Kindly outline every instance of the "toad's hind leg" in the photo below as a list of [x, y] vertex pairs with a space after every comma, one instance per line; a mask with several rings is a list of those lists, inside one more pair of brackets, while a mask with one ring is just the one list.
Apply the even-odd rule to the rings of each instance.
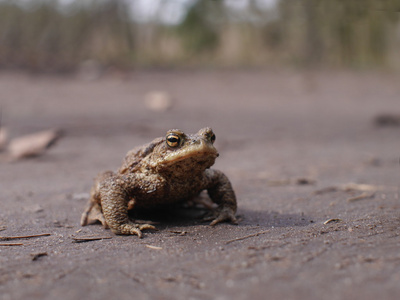
[[90, 196], [88, 203], [81, 217], [81, 226], [85, 226], [100, 221], [105, 228], [109, 228], [103, 214], [101, 207], [100, 190], [101, 182], [115, 175], [112, 171], [107, 171], [102, 173], [101, 173], [95, 178], [94, 183], [91, 189]]

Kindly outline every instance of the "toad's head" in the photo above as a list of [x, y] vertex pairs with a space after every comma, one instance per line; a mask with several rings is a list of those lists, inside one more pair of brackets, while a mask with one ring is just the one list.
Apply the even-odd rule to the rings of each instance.
[[177, 175], [184, 175], [185, 172], [189, 178], [191, 172], [200, 172], [212, 166], [219, 154], [213, 144], [215, 140], [215, 135], [211, 128], [204, 128], [192, 135], [187, 135], [182, 131], [177, 129], [169, 130], [166, 135], [164, 140], [159, 143], [154, 149], [151, 155], [152, 157], [151, 162], [153, 166], [160, 172], [166, 171], [174, 173]]

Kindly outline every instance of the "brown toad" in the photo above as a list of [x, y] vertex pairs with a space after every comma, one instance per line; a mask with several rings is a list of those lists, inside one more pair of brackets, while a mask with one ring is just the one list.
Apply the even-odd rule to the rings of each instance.
[[128, 210], [138, 208], [156, 208], [175, 203], [185, 203], [197, 196], [201, 191], [206, 190], [212, 201], [219, 206], [212, 213], [212, 225], [225, 221], [237, 222], [235, 216], [237, 207], [235, 194], [229, 180], [221, 171], [210, 169], [219, 154], [214, 146], [215, 136], [211, 128], [202, 128], [197, 134], [187, 135], [180, 130], [172, 130], [168, 131], [165, 138], [158, 138], [144, 146], [135, 148], [127, 153], [123, 165], [116, 173], [109, 171], [104, 172], [98, 175], [92, 188], [88, 206], [82, 215], [81, 222], [82, 227], [99, 220], [105, 228], [109, 228], [116, 234], [135, 234], [141, 237], [143, 229], [156, 229], [150, 224], [136, 224], [128, 218]]

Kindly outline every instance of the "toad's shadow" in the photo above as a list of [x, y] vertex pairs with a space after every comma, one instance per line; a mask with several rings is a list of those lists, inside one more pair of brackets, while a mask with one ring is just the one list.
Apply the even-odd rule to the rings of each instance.
[[129, 212], [129, 216], [132, 220], [140, 222], [140, 223], [149, 221], [157, 224], [157, 227], [184, 226], [190, 226], [199, 223], [203, 222], [202, 220], [203, 216], [207, 213], [207, 210], [202, 208], [196, 208], [192, 207], [188, 208], [177, 206], [162, 207], [164, 208], [152, 209], [147, 210], [145, 209], [136, 209]]
[[[203, 217], [210, 211], [206, 209], [195, 207], [186, 208], [182, 207], [165, 207], [167, 208], [152, 210], [136, 210], [130, 213], [130, 218], [141, 221], [148, 220], [157, 223], [157, 227], [162, 228], [177, 226], [191, 226], [201, 224], [208, 224], [209, 221], [204, 221]], [[258, 226], [267, 228], [280, 227], [306, 226], [314, 222], [311, 218], [302, 214], [282, 214], [277, 212], [271, 211], [250, 210], [245, 208], [239, 208], [237, 215], [239, 226]]]
[[274, 211], [253, 210], [241, 208], [238, 212], [239, 217], [242, 217], [242, 222], [241, 220], [240, 225], [249, 226], [258, 226], [267, 228], [280, 227], [301, 227], [306, 226], [314, 222], [311, 217], [307, 216], [303, 214], [284, 214]]

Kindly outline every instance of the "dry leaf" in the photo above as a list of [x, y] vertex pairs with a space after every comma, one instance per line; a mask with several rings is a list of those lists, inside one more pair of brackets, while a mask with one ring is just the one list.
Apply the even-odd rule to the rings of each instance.
[[13, 159], [19, 159], [29, 157], [37, 156], [43, 154], [44, 151], [54, 144], [56, 140], [60, 137], [60, 131], [51, 129], [27, 135], [11, 140], [9, 145], [8, 150], [10, 154]]
[[363, 192], [370, 191], [374, 191], [378, 190], [379, 187], [374, 185], [366, 184], [348, 183], [341, 188], [346, 191], [365, 191]]
[[0, 151], [2, 151], [5, 147], [8, 141], [8, 133], [6, 129], [7, 128], [1, 127], [0, 130]]

